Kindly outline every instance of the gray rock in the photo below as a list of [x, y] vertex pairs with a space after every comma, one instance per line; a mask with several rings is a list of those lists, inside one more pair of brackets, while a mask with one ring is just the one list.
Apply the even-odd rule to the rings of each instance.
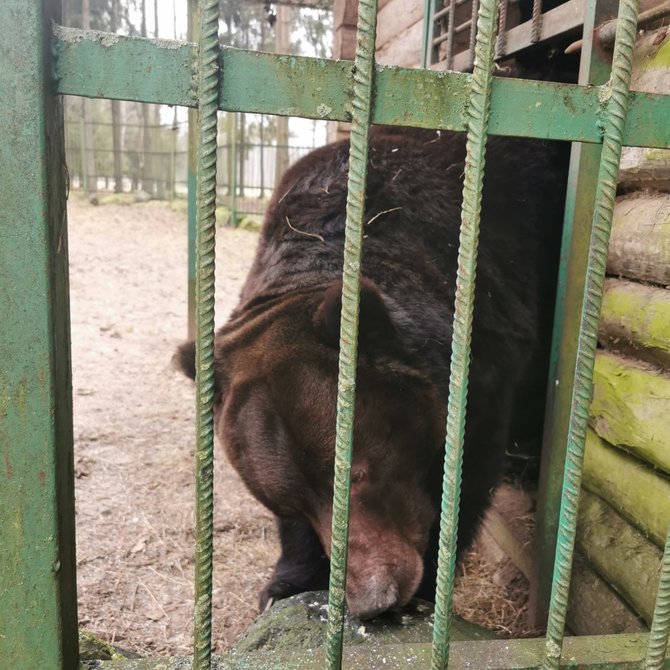
[[[325, 646], [327, 625], [327, 591], [303, 593], [278, 602], [260, 617], [234, 647], [234, 653], [260, 651], [292, 651], [317, 649]], [[414, 600], [406, 607], [363, 622], [345, 614], [344, 645], [374, 644], [431, 643], [433, 634], [433, 604], [424, 601]], [[472, 640], [495, 639], [494, 633], [454, 617], [452, 625], [452, 640]]]

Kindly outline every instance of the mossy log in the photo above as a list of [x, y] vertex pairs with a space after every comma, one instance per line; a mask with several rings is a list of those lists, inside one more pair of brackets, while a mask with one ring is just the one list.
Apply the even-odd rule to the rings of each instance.
[[640, 461], [605, 443], [593, 430], [589, 428], [587, 432], [583, 474], [583, 483], [586, 488], [602, 498], [659, 546], [664, 546], [667, 531], [670, 524], [670, 481], [659, 472], [645, 465]]
[[577, 550], [574, 556], [567, 615], [567, 624], [571, 632], [577, 635], [597, 635], [640, 632], [646, 630], [646, 626], [627, 606], [619, 596], [590, 566], [588, 561]]
[[598, 352], [594, 372], [594, 390], [590, 411], [590, 423], [600, 437], [665, 471], [670, 474], [670, 427], [668, 423], [670, 416], [670, 375], [662, 374], [632, 359], [628, 359], [609, 352]]
[[596, 570], [649, 625], [652, 619], [659, 579], [662, 551], [622, 517], [610, 506], [601, 499], [587, 491], [583, 490], [580, 498], [576, 545]]
[[599, 329], [599, 340], [603, 346], [634, 355], [639, 358], [666, 368], [670, 370], [670, 290], [623, 280], [609, 278], [605, 282]]
[[608, 274], [638, 280], [651, 282], [665, 286], [670, 284], [670, 195], [659, 194], [624, 198], [618, 201], [615, 207], [607, 268]]

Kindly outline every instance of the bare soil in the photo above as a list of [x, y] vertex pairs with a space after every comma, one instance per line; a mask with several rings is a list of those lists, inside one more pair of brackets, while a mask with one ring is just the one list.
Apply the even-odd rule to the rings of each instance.
[[[186, 338], [187, 308], [187, 241], [185, 214], [172, 211], [164, 202], [94, 207], [73, 195], [69, 205], [77, 530], [77, 554], [80, 625], [112, 643], [144, 655], [190, 654], [193, 606], [194, 504], [193, 462], [194, 444], [193, 383], [174, 370], [170, 362], [176, 346]], [[214, 645], [217, 652], [228, 650], [258, 615], [256, 595], [269, 576], [279, 553], [272, 515], [251, 497], [219, 450], [215, 470], [215, 496]], [[469, 619], [509, 635], [522, 635], [527, 584], [512, 567], [503, 583], [493, 583], [491, 565], [475, 550], [462, 569], [457, 596], [458, 609]], [[257, 234], [248, 231], [220, 228], [217, 240], [217, 324], [223, 323], [234, 304], [253, 255]]]

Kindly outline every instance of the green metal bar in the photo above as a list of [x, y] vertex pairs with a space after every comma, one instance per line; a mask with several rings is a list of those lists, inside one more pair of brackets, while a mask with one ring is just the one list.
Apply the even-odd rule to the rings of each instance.
[[377, 0], [361, 0], [358, 7], [357, 40], [353, 92], [345, 230], [338, 386], [331, 546], [327, 644], [326, 649], [327, 667], [333, 670], [341, 669], [345, 599], [353, 437], [361, 266], [369, 137], [373, 103], [374, 56], [377, 10]]
[[50, 23], [60, 17], [60, 3], [43, 0], [26, 0], [20, 3], [0, 2], [0, 169], [2, 176], [0, 195], [0, 446], [2, 477], [0, 492], [0, 666], [14, 670], [74, 670], [78, 663], [73, 453], [66, 190], [62, 105], [51, 84], [51, 53]]
[[650, 631], [648, 648], [644, 666], [644, 670], [663, 670], [668, 650], [668, 642], [670, 634], [670, 528], [668, 530], [662, 562], [655, 608]]
[[213, 417], [214, 383], [214, 293], [217, 122], [219, 81], [218, 36], [219, 0], [201, 0], [199, 4], [199, 43], [197, 77], [198, 99], [198, 152], [196, 198], [197, 213], [196, 228], [196, 422], [196, 524], [194, 654], [193, 670], [208, 670], [211, 666], [212, 571], [213, 555], [213, 452], [214, 440]]
[[[187, 195], [187, 244], [188, 248], [187, 271], [187, 336], [189, 340], [195, 339], [196, 302], [195, 297], [196, 263], [196, 178], [198, 123], [197, 111], [193, 108], [189, 108], [188, 113]], [[189, 39], [195, 42], [199, 38], [198, 0], [187, 0], [187, 30]]]
[[422, 57], [421, 68], [427, 68], [433, 63], [433, 48], [432, 41], [434, 36], [435, 28], [434, 16], [435, 12], [435, 6], [436, 0], [424, 0], [423, 22], [422, 45]]
[[440, 530], [433, 649], [431, 666], [433, 670], [442, 670], [447, 667], [449, 658], [451, 612], [455, 569], [461, 476], [474, 300], [477, 253], [487, 134], [493, 76], [493, 63], [498, 12], [498, 0], [482, 0], [479, 9], [474, 65], [468, 111], [468, 126], [456, 287], [451, 356], [443, 486]]
[[[454, 641], [450, 658], [450, 670], [539, 670], [545, 645], [543, 639], [512, 639], [484, 641]], [[574, 670], [642, 670], [648, 635], [611, 635], [601, 636], [568, 637], [565, 641], [566, 661], [563, 668]], [[359, 670], [425, 670], [430, 663], [431, 645], [426, 643], [379, 644], [347, 645], [343, 650], [344, 667]], [[213, 670], [323, 670], [325, 657], [323, 648], [306, 650], [296, 649], [234, 653], [214, 659]], [[121, 661], [84, 662], [81, 667], [86, 670], [185, 670], [190, 667], [189, 659], [133, 659]], [[664, 670], [670, 669], [670, 663], [666, 662]]]
[[[59, 93], [196, 107], [196, 96], [192, 84], [196, 50], [195, 45], [119, 36], [108, 39], [104, 35], [56, 27], [53, 46], [57, 56], [54, 76]], [[251, 52], [221, 47], [221, 62], [227, 76], [220, 83], [219, 108], [228, 111], [286, 115], [350, 122], [353, 84], [353, 62]], [[493, 85], [489, 134], [519, 136], [596, 143], [602, 143], [603, 91], [596, 87], [496, 78]], [[378, 66], [375, 73], [373, 123], [465, 131], [469, 74]], [[625, 126], [624, 143], [628, 145], [670, 147], [670, 96], [634, 92], [630, 94], [629, 111]]]
[[[549, 606], [559, 518], [561, 491], [565, 460], [572, 388], [574, 383], [575, 365], [581, 305], [595, 202], [602, 145], [573, 144], [568, 178], [562, 247], [557, 288], [550, 367], [548, 377], [545, 424], [538, 495], [534, 544], [534, 573], [531, 580], [528, 608], [528, 624], [530, 629], [545, 628]], [[594, 44], [595, 27], [617, 15], [618, 0], [588, 0], [585, 8], [579, 81], [583, 85], [601, 85], [608, 80], [611, 68], [609, 58]]]
[[609, 241], [630, 84], [639, 0], [622, 0], [617, 23], [617, 34], [610, 82], [603, 90], [608, 92], [608, 114], [606, 120], [592, 233], [590, 241], [577, 351], [575, 383], [572, 396], [565, 470], [562, 494], [555, 566], [547, 630], [545, 670], [553, 670], [559, 668], [565, 624], [577, 519], [577, 511], [589, 406], [591, 397], [598, 324]]

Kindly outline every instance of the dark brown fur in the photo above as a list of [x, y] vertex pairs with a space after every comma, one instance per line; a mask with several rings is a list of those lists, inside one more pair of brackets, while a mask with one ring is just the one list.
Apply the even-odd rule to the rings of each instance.
[[[434, 587], [439, 507], [465, 143], [461, 134], [379, 129], [373, 132], [368, 177], [356, 401], [347, 601], [353, 614], [367, 617], [408, 601], [415, 594], [431, 599]], [[241, 293], [240, 304], [216, 337], [216, 430], [230, 459], [254, 495], [277, 515], [283, 552], [261, 602], [327, 585], [335, 427], [340, 298], [349, 143], [343, 142], [314, 151], [286, 172], [268, 211], [253, 266]], [[491, 138], [488, 147], [477, 279], [458, 547], [468, 546], [500, 475], [513, 415], [516, 425], [537, 430], [541, 423], [541, 402], [527, 418], [520, 399], [543, 394], [563, 207], [567, 147], [533, 140]], [[183, 349], [184, 369], [192, 373], [192, 350]]]

